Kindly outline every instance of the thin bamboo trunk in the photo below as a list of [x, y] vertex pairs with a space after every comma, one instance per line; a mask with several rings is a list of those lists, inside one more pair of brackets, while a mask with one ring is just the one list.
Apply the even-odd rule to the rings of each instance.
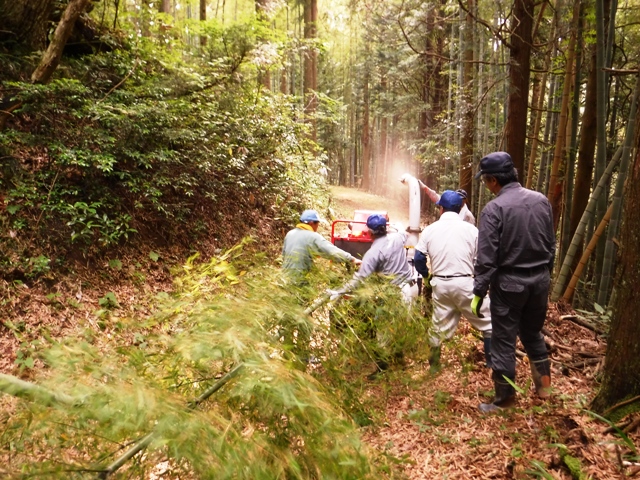
[[638, 98], [640, 91], [640, 76], [636, 80], [636, 84], [633, 97], [631, 104], [623, 146], [622, 157], [620, 167], [618, 174], [612, 203], [613, 211], [611, 222], [608, 231], [605, 249], [602, 273], [602, 278], [597, 298], [597, 302], [601, 305], [607, 304], [608, 297], [614, 269], [615, 257], [615, 244], [614, 240], [618, 233], [622, 210], [623, 202], [623, 192], [629, 166], [631, 154], [631, 147], [636, 124]]
[[[606, 151], [607, 147], [606, 138], [607, 108], [608, 89], [605, 69], [606, 63], [605, 11], [604, 0], [595, 0], [596, 22], [596, 44], [597, 82], [596, 117], [597, 121], [596, 134], [597, 138], [596, 151], [596, 167], [595, 180], [598, 181], [606, 164]], [[595, 269], [595, 275], [596, 291], [598, 290], [602, 271], [602, 263], [604, 259], [604, 241], [596, 246]], [[606, 193], [598, 200], [595, 215], [595, 222], [599, 223], [604, 214], [607, 207], [608, 199]]]
[[602, 235], [611, 217], [613, 209], [613, 204], [611, 204], [607, 210], [585, 250], [567, 288], [564, 293], [562, 299], [568, 302], [572, 296], [578, 281], [586, 264], [588, 259], [595, 248], [595, 247]]
[[619, 148], [607, 167], [596, 187], [593, 191], [588, 204], [584, 211], [580, 222], [573, 237], [566, 255], [562, 262], [562, 266], [552, 292], [551, 301], [557, 301], [562, 294], [568, 278], [573, 260], [579, 248], [582, 243], [587, 225], [594, 215], [596, 204], [607, 184], [610, 177], [621, 158], [623, 148]]
[[[473, 97], [473, 57], [474, 53], [473, 46], [473, 33], [475, 22], [470, 12], [466, 16], [463, 54], [463, 96], [462, 107], [463, 111], [462, 126], [462, 130], [460, 142], [460, 149], [461, 155], [459, 167], [459, 183], [460, 187], [468, 192], [471, 190], [473, 174], [474, 128], [474, 113], [472, 97]], [[474, 7], [474, 0], [468, 0], [468, 11], [473, 13]]]
[[[549, 142], [549, 138], [551, 134], [553, 126], [555, 102], [555, 93], [557, 81], [558, 81], [557, 76], [553, 75], [550, 80], [549, 94], [548, 95], [546, 116], [545, 123], [545, 128], [543, 136], [543, 141], [546, 146]], [[539, 192], [544, 192], [545, 178], [547, 167], [548, 151], [546, 150], [542, 152], [536, 184], [536, 190]]]
[[575, 2], [573, 11], [572, 30], [568, 48], [568, 53], [565, 70], [565, 75], [563, 87], [562, 102], [552, 165], [547, 197], [553, 208], [554, 224], [554, 229], [557, 230], [560, 214], [559, 207], [559, 199], [562, 195], [562, 188], [556, 188], [559, 182], [558, 178], [560, 169], [566, 158], [566, 148], [565, 148], [567, 124], [568, 124], [569, 103], [574, 67], [575, 49], [580, 10], [580, 2]]
[[578, 26], [576, 69], [574, 77], [573, 96], [571, 115], [571, 124], [569, 144], [570, 145], [568, 162], [564, 209], [562, 217], [562, 230], [559, 259], [563, 259], [568, 249], [571, 238], [571, 214], [573, 206], [573, 200], [575, 168], [577, 147], [577, 138], [579, 118], [581, 73], [582, 67], [582, 57], [581, 53], [582, 37], [582, 30], [583, 24], [582, 19], [583, 11], [581, 8], [581, 14]]

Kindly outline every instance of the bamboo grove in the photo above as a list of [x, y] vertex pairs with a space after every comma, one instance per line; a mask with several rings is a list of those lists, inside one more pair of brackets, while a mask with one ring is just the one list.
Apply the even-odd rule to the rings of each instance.
[[[144, 197], [167, 219], [189, 218], [191, 206], [162, 204], [158, 199], [171, 188], [192, 196], [203, 171], [212, 168], [202, 197], [231, 196], [228, 177], [252, 190], [235, 207], [270, 211], [255, 195], [266, 190], [277, 209], [273, 222], [302, 206], [291, 198], [318, 185], [308, 178], [324, 174], [330, 182], [390, 196], [402, 173], [409, 171], [439, 191], [455, 186], [471, 192], [471, 207], [476, 216], [490, 198], [472, 178], [480, 158], [494, 149], [510, 152], [523, 185], [546, 194], [553, 207], [559, 245], [552, 298], [581, 308], [614, 309], [604, 386], [594, 405], [601, 411], [624, 397], [638, 397], [640, 350], [637, 259], [640, 165], [638, 125], [640, 14], [638, 0], [533, 1], [303, 0], [161, 0], [0, 0], [3, 45], [18, 45], [38, 57], [28, 79], [3, 85], [0, 113], [1, 157], [6, 160], [5, 148], [23, 141], [12, 127], [36, 117], [53, 131], [70, 118], [82, 118], [82, 131], [100, 146], [113, 147], [115, 135], [100, 136], [90, 121], [145, 140], [145, 153], [121, 147], [123, 157], [152, 170], [158, 166], [190, 168], [189, 175], [174, 175], [168, 167], [157, 183], [127, 176], [132, 190], [146, 188]], [[285, 320], [271, 308], [286, 301], [280, 298], [259, 305], [260, 326], [248, 308], [231, 300], [187, 306], [188, 294], [167, 306], [166, 317], [149, 319], [160, 332], [114, 321], [111, 330], [125, 329], [130, 346], [108, 345], [118, 355], [104, 360], [90, 341], [56, 344], [45, 361], [82, 380], [70, 385], [55, 378], [40, 388], [2, 377], [2, 390], [39, 399], [43, 405], [24, 406], [12, 432], [27, 458], [30, 448], [43, 453], [49, 445], [105, 477], [150, 445], [171, 452], [175, 468], [186, 464], [205, 475], [234, 476], [224, 465], [243, 465], [239, 452], [257, 458], [266, 447], [278, 454], [247, 467], [247, 478], [299, 477], [378, 478], [350, 424], [312, 379], [298, 374], [274, 356], [275, 343], [260, 340], [272, 332], [264, 326]], [[53, 200], [59, 186], [84, 168], [109, 174], [116, 160], [95, 150], [90, 160], [62, 158], [73, 168], [48, 172], [39, 186], [46, 202], [35, 201], [26, 187], [20, 194], [31, 209]], [[37, 428], [51, 407], [73, 409], [58, 430], [97, 424], [108, 411], [107, 430], [84, 430], [86, 441], [108, 452], [102, 457], [82, 458], [86, 450], [74, 450], [73, 441]], [[102, 67], [100, 54], [120, 49], [122, 62], [110, 65], [119, 75], [85, 75], [104, 95], [97, 100], [79, 80], [67, 81], [61, 59], [95, 55], [95, 69]], [[114, 246], [136, 232], [129, 212], [145, 205], [135, 203], [98, 237], [105, 246]], [[101, 220], [98, 203], [77, 202], [53, 213]], [[224, 401], [203, 413], [197, 407], [236, 374], [233, 391], [223, 390]], [[181, 444], [181, 434], [215, 446], [216, 457], [204, 458], [197, 443]], [[148, 341], [160, 362], [150, 365], [136, 347]], [[163, 127], [181, 134], [170, 139], [152, 135]], [[46, 463], [59, 474], [65, 462], [48, 456]], [[236, 272], [224, 264], [224, 282], [236, 283]], [[320, 430], [317, 445], [298, 441]], [[12, 65], [8, 48], [0, 52], [1, 65]], [[221, 343], [220, 351], [206, 350], [206, 339]], [[290, 322], [307, 322], [305, 314], [297, 310]], [[240, 131], [247, 143], [225, 142]], [[280, 442], [297, 444], [297, 450], [279, 450]], [[22, 438], [20, 428], [34, 437], [33, 446]], [[72, 234], [98, 235], [91, 226]], [[323, 473], [322, 464], [347, 467]], [[244, 350], [248, 344], [257, 345], [250, 359]], [[211, 156], [219, 162], [219, 171], [206, 162]], [[141, 110], [144, 99], [159, 102]], [[243, 103], [228, 92], [242, 91]], [[13, 216], [24, 205], [9, 205]], [[247, 164], [256, 171], [236, 173]], [[292, 425], [298, 438], [286, 438]], [[172, 148], [154, 149], [163, 140]], [[8, 159], [2, 174], [12, 173]], [[43, 216], [31, 218], [37, 229]], [[187, 368], [187, 380], [176, 373]], [[217, 379], [204, 378], [215, 369]]]

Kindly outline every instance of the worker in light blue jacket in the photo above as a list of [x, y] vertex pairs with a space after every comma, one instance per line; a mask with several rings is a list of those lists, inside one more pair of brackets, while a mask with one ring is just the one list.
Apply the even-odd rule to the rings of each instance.
[[311, 269], [313, 265], [313, 257], [320, 256], [340, 262], [358, 264], [362, 262], [349, 253], [335, 246], [316, 231], [321, 220], [316, 210], [305, 210], [300, 217], [300, 221], [295, 228], [288, 232], [284, 240], [282, 255], [283, 259], [282, 267], [285, 272], [294, 283], [304, 283], [306, 275]]

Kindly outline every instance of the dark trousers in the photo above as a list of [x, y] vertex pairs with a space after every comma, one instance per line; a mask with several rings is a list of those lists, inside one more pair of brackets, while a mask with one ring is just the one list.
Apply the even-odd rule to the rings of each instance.
[[541, 331], [545, 321], [548, 302], [548, 294], [550, 283], [550, 276], [546, 267], [529, 270], [507, 271], [498, 271], [491, 285], [490, 290], [492, 325], [492, 338], [491, 351], [494, 376], [501, 379], [503, 375], [515, 381], [516, 367], [516, 342], [518, 335], [531, 362], [546, 359], [548, 355]]

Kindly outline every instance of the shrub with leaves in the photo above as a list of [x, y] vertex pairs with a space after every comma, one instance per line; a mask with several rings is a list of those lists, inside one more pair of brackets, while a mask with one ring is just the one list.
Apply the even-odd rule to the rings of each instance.
[[[0, 177], [0, 194], [5, 205], [0, 211], [2, 251], [18, 251], [33, 239], [49, 258], [79, 249], [86, 254], [104, 251], [139, 235], [146, 239], [190, 245], [203, 238], [224, 237], [228, 246], [249, 232], [228, 226], [287, 221], [325, 193], [324, 179], [318, 174], [320, 163], [305, 137], [305, 125], [296, 121], [296, 106], [287, 98], [260, 94], [253, 83], [244, 84], [228, 71], [228, 62], [205, 62], [198, 69], [168, 56], [166, 52], [145, 44], [136, 50], [117, 50], [72, 62], [64, 71], [68, 78], [57, 78], [47, 85], [33, 85], [27, 82], [5, 82], [3, 86], [23, 106], [12, 115], [8, 129], [0, 133], [0, 156], [12, 159], [16, 168]], [[211, 48], [227, 41], [229, 62], [249, 62], [235, 50], [249, 47], [230, 43], [247, 41], [241, 34], [220, 29], [211, 31], [220, 37], [210, 42]], [[9, 256], [3, 262], [5, 271], [20, 267], [20, 260]]]

